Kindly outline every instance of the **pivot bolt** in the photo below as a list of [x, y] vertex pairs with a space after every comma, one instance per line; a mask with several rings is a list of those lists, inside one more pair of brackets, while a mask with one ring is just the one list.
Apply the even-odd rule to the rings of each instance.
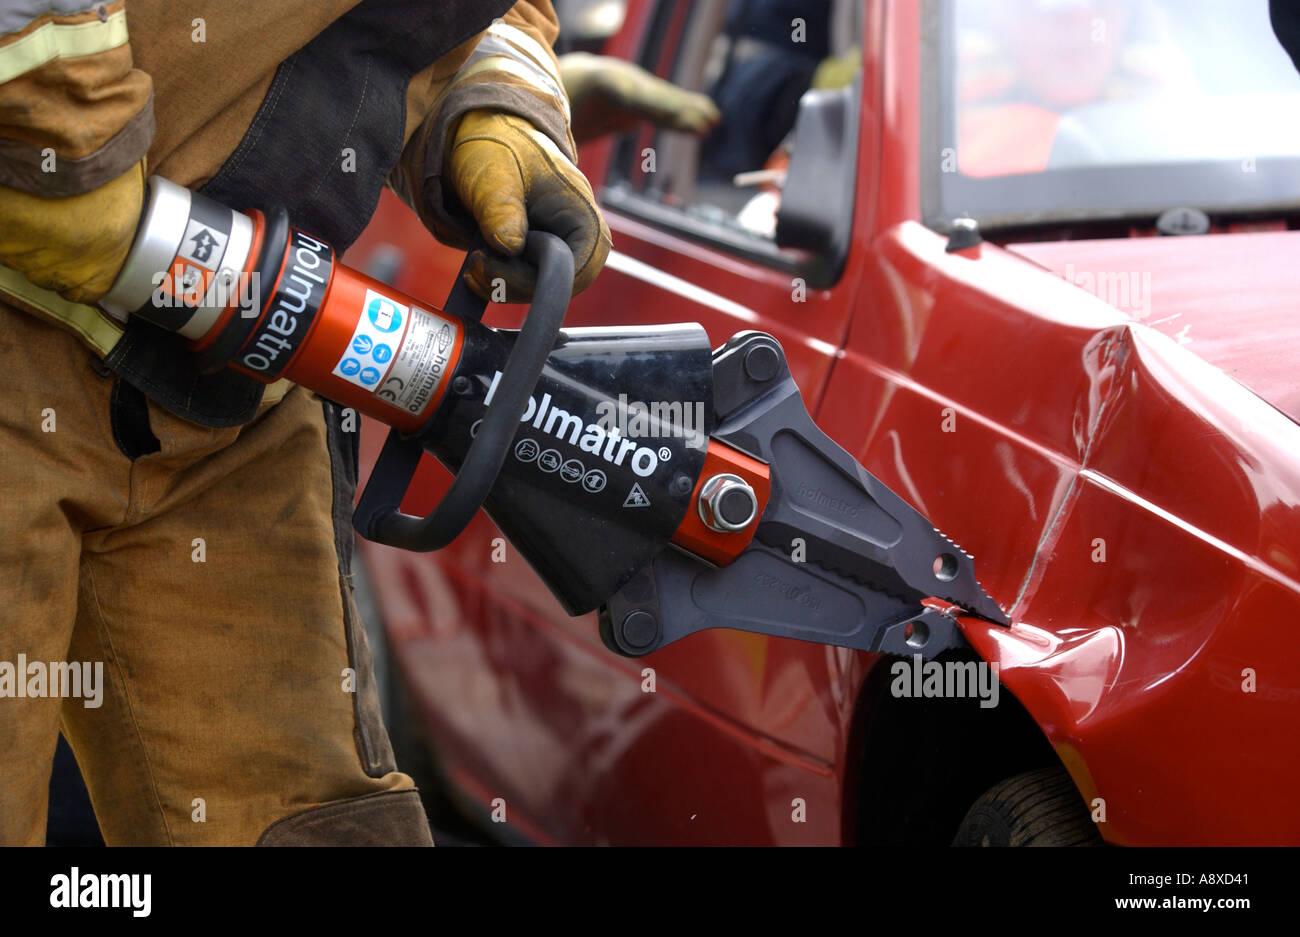
[[621, 624], [622, 638], [629, 647], [635, 650], [642, 650], [649, 647], [654, 641], [658, 634], [658, 623], [654, 616], [645, 610], [634, 610], [626, 615]]
[[751, 486], [741, 477], [731, 474], [719, 474], [708, 479], [702, 487], [698, 503], [698, 508], [701, 519], [710, 529], [722, 533], [738, 532], [745, 529], [756, 517], [758, 506], [757, 496]]
[[775, 349], [769, 344], [757, 344], [746, 353], [744, 360], [744, 368], [748, 376], [756, 382], [763, 383], [770, 381], [777, 375], [780, 364], [780, 358]]

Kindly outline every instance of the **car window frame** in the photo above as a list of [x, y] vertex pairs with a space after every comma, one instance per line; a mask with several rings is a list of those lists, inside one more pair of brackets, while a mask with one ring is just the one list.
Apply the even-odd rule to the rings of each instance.
[[[833, 286], [842, 276], [843, 264], [829, 276], [820, 258], [800, 250], [778, 247], [775, 241], [749, 235], [667, 205], [635, 189], [631, 182], [641, 156], [637, 145], [643, 131], [635, 130], [621, 135], [613, 147], [598, 196], [603, 206], [631, 219], [787, 275], [803, 278], [811, 287], [822, 288]], [[635, 61], [654, 74], [664, 51], [664, 41], [673, 15], [683, 2], [687, 4], [687, 28], [698, 13], [703, 0], [658, 0], [651, 13]], [[863, 129], [859, 122], [854, 143], [855, 163], [861, 158]], [[673, 49], [670, 76], [678, 63], [678, 51]]]

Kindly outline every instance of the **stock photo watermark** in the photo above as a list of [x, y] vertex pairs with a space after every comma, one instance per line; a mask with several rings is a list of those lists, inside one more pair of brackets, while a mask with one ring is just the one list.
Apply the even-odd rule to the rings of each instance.
[[82, 699], [84, 708], [95, 709], [102, 705], [103, 683], [103, 662], [30, 661], [24, 653], [18, 653], [16, 662], [0, 661], [0, 698], [51, 698]]
[[998, 665], [980, 661], [925, 661], [919, 653], [908, 659], [896, 661], [891, 665], [890, 673], [893, 678], [890, 689], [895, 698], [931, 699], [936, 698], [978, 698], [981, 709], [997, 707], [999, 696]]
[[705, 407], [703, 402], [629, 400], [626, 394], [620, 393], [617, 400], [605, 400], [597, 404], [597, 423], [606, 433], [615, 430], [627, 439], [652, 438], [683, 438], [691, 448], [703, 448], [707, 442]]

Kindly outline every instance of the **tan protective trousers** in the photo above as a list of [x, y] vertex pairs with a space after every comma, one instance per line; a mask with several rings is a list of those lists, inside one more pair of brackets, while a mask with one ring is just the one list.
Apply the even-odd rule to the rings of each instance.
[[[366, 843], [431, 844], [427, 823], [411, 778], [398, 772], [380, 714], [368, 648], [352, 597], [350, 512], [355, 480], [335, 409], [298, 386], [277, 401], [271, 391], [251, 423], [213, 430], [174, 417], [116, 380], [74, 335], [0, 303], [0, 736], [0, 844], [40, 844], [44, 840], [52, 756], [60, 729], [76, 752], [104, 838], [110, 844], [237, 844]], [[134, 458], [142, 434], [159, 449]], [[63, 661], [92, 678], [79, 687]], [[92, 697], [96, 664], [103, 676]]]

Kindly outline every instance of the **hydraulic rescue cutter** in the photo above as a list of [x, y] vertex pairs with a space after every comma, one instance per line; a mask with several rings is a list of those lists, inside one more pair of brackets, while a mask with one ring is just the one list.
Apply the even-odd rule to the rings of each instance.
[[[266, 384], [284, 377], [392, 427], [353, 517], [359, 534], [374, 541], [420, 552], [451, 543], [482, 507], [573, 616], [598, 609], [601, 638], [615, 653], [638, 657], [704, 628], [725, 627], [882, 653], [933, 656], [962, 642], [953, 617], [958, 610], [1005, 625], [1008, 616], [976, 581], [972, 558], [820, 431], [808, 413], [776, 339], [757, 331], [741, 332], [714, 351], [699, 324], [560, 329], [572, 290], [573, 258], [562, 240], [540, 231], [529, 235], [525, 255], [539, 269], [535, 295], [521, 330], [497, 330], [481, 324], [485, 304], [459, 282], [441, 310], [339, 264], [331, 246], [293, 227], [283, 210], [236, 212], [155, 176], [139, 231], [122, 272], [101, 305], [118, 318], [136, 315], [183, 336], [209, 371], [229, 366]], [[426, 518], [402, 514], [399, 505], [426, 450], [456, 474], [447, 494]], [[655, 401], [628, 420], [611, 418], [615, 401]]]

